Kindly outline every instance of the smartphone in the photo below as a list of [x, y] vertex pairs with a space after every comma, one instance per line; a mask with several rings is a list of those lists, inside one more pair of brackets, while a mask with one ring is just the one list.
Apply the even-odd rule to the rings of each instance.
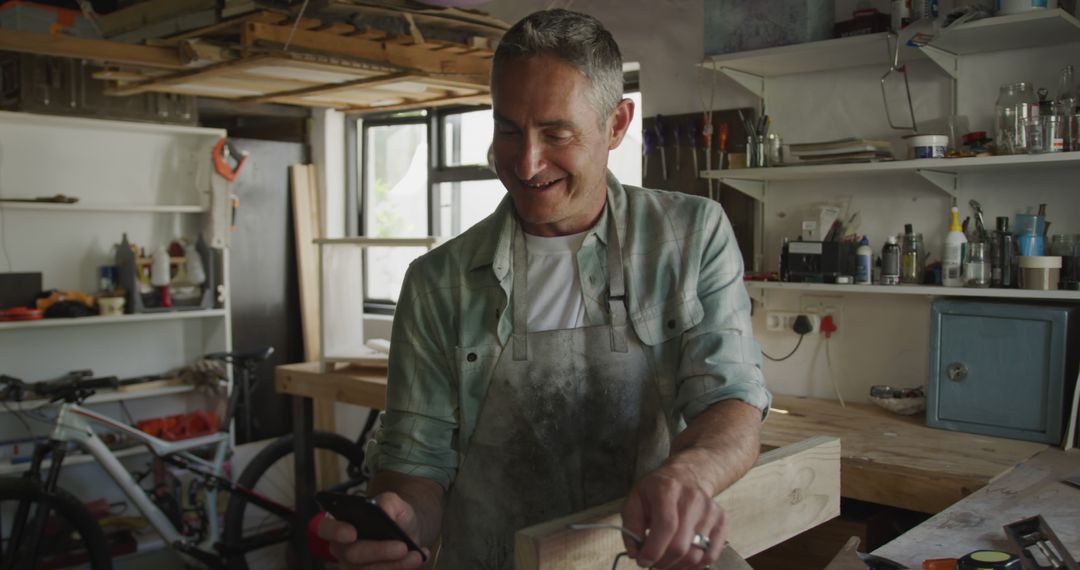
[[420, 552], [423, 562], [428, 560], [424, 552], [394, 520], [372, 499], [362, 496], [323, 491], [316, 494], [316, 500], [323, 509], [331, 514], [336, 519], [350, 524], [356, 529], [359, 540], [397, 540], [405, 543], [410, 551]]

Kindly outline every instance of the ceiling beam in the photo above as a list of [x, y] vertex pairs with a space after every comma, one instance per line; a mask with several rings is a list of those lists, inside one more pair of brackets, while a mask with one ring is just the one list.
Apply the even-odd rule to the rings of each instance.
[[143, 46], [112, 41], [81, 38], [59, 34], [50, 34], [0, 29], [0, 50], [51, 56], [63, 57], [154, 68], [183, 70], [192, 68], [176, 48]]
[[300, 97], [316, 94], [328, 94], [341, 91], [345, 91], [359, 87], [372, 87], [418, 76], [418, 74], [407, 72], [403, 72], [373, 77], [369, 77], [337, 83], [323, 84], [291, 90], [281, 91], [258, 96], [248, 97], [237, 99], [238, 102], [251, 103], [263, 103], [274, 102], [284, 99]]

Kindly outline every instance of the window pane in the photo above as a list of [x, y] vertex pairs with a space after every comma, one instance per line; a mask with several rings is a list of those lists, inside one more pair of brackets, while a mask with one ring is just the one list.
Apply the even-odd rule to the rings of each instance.
[[643, 110], [640, 92], [630, 92], [623, 95], [635, 102], [635, 110], [631, 125], [620, 146], [609, 153], [609, 169], [622, 184], [640, 186], [642, 181], [642, 116]]
[[439, 189], [442, 200], [439, 210], [441, 225], [446, 237], [458, 235], [492, 213], [506, 194], [504, 187], [498, 179], [439, 184]]
[[366, 298], [370, 300], [397, 302], [408, 265], [416, 258], [426, 252], [426, 248], [420, 247], [367, 247], [365, 251], [366, 268], [365, 272], [366, 290]]
[[493, 127], [492, 110], [480, 110], [446, 116], [442, 119], [443, 133], [443, 162], [445, 166], [482, 165], [488, 165], [487, 154], [492, 141]]
[[426, 124], [405, 124], [403, 125], [375, 126], [367, 129], [367, 160], [365, 166], [365, 235], [372, 237], [423, 237], [428, 235], [427, 145]]

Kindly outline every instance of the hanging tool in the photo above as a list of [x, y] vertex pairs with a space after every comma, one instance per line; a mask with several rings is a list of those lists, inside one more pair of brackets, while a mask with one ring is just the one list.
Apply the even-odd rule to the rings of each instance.
[[687, 141], [692, 159], [694, 177], [696, 178], [700, 177], [697, 154], [696, 129], [692, 123], [687, 129], [686, 133], [687, 137]]
[[658, 114], [655, 119], [653, 128], [656, 134], [658, 147], [659, 147], [662, 176], [663, 180], [668, 180], [668, 173], [666, 159], [664, 128], [664, 123], [663, 116]]
[[215, 173], [219, 176], [211, 182], [212, 192], [210, 214], [210, 222], [207, 229], [207, 240], [212, 246], [219, 249], [225, 247], [227, 240], [227, 233], [235, 230], [235, 224], [238, 207], [238, 197], [232, 194], [231, 185], [237, 178], [248, 157], [248, 152], [239, 152], [223, 137], [212, 148], [212, 157]]
[[[711, 174], [712, 169], [711, 150], [711, 145], [714, 128], [711, 119], [711, 111], [703, 114], [703, 127], [702, 131], [704, 154], [706, 165], [706, 170]], [[714, 183], [711, 177], [707, 179], [708, 187], [708, 197], [713, 200], [713, 189]]]
[[724, 169], [724, 161], [726, 154], [726, 149], [729, 132], [729, 127], [728, 123], [724, 122], [719, 125], [718, 134], [718, 169]]
[[649, 155], [652, 154], [655, 144], [655, 136], [652, 131], [646, 130], [643, 134], [643, 144], [642, 148], [643, 158], [643, 178], [648, 176], [649, 168]]
[[675, 152], [675, 171], [678, 172], [681, 168], [681, 156], [682, 134], [682, 129], [681, 125], [677, 123], [674, 128]]
[[[899, 130], [910, 130], [917, 133], [918, 127], [916, 122], [906, 65], [901, 65], [900, 60], [900, 50], [903, 43], [898, 35], [893, 32], [889, 32], [886, 37], [887, 46], [890, 39], [894, 40], [895, 44], [892, 51], [892, 57], [889, 69], [881, 76], [880, 83], [882, 95], [888, 122], [891, 128]], [[907, 98], [907, 103], [911, 121], [911, 126], [895, 125], [889, 110], [888, 98], [886, 90], [886, 82], [889, 76], [894, 73], [902, 74]]]
[[975, 219], [977, 238], [981, 241], [988, 241], [988, 235], [984, 223], [984, 215], [978, 200], [970, 199], [969, 204], [973, 209], [975, 213]]

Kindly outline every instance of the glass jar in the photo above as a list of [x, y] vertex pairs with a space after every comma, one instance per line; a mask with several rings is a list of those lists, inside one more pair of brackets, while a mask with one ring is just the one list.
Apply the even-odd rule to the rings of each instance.
[[1058, 234], [1052, 236], [1049, 252], [1050, 256], [1060, 256], [1062, 260], [1062, 265], [1059, 277], [1059, 289], [1066, 290], [1080, 290], [1080, 234]]
[[1033, 86], [1028, 81], [1001, 85], [995, 108], [995, 139], [999, 154], [1023, 154], [1028, 152], [1028, 121], [1033, 117], [1038, 117], [1039, 102]]
[[989, 287], [991, 283], [991, 263], [989, 255], [989, 248], [987, 242], [974, 242], [968, 244], [967, 258], [965, 267], [964, 278], [966, 287], [983, 288]]
[[922, 234], [908, 231], [904, 234], [901, 246], [901, 282], [905, 284], [921, 284], [923, 281], [923, 276], [925, 260], [925, 253]]

